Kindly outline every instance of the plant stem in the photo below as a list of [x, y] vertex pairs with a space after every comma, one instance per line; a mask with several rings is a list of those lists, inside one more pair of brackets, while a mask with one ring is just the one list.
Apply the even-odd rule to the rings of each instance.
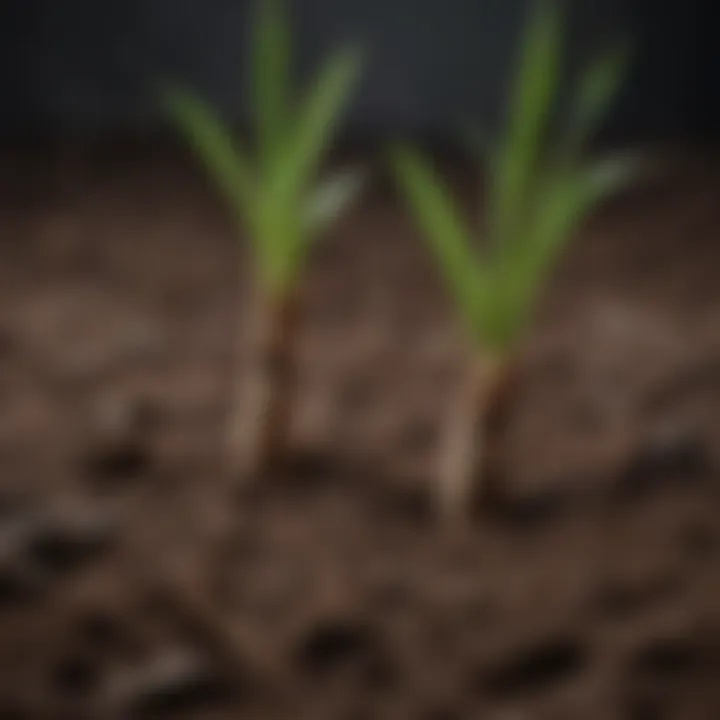
[[458, 395], [450, 409], [446, 430], [447, 434], [440, 460], [441, 464], [438, 491], [439, 510], [444, 520], [451, 524], [464, 520], [469, 515], [475, 500], [480, 500], [485, 505], [498, 499], [500, 491], [498, 477], [498, 441], [505, 429], [511, 403], [514, 378], [506, 359], [488, 354], [481, 354], [474, 358], [460, 387]]
[[292, 420], [297, 390], [297, 351], [300, 315], [300, 300], [296, 292], [291, 291], [276, 297], [259, 291], [252, 309], [254, 313], [251, 329], [249, 365], [243, 375], [239, 395], [236, 399], [230, 437], [231, 445], [230, 450], [235, 467], [243, 483], [275, 472], [285, 464], [289, 451]]

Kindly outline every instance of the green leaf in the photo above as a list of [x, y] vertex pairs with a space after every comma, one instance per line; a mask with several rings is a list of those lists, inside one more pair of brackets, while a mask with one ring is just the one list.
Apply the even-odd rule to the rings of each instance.
[[311, 236], [318, 236], [324, 232], [351, 203], [358, 197], [364, 186], [366, 178], [365, 173], [357, 169], [353, 169], [338, 173], [325, 180], [312, 190], [304, 205], [304, 217], [303, 226], [305, 233]]
[[391, 154], [391, 163], [416, 217], [418, 223], [439, 265], [445, 281], [460, 311], [475, 333], [483, 288], [483, 275], [479, 260], [472, 248], [470, 232], [463, 222], [448, 190], [443, 186], [430, 167], [419, 155], [404, 147], [396, 147]]
[[532, 244], [536, 251], [529, 256], [535, 256], [534, 264], [538, 266], [536, 273], [541, 272], [547, 261], [551, 262], [567, 240], [578, 222], [611, 195], [625, 188], [637, 179], [642, 169], [642, 165], [637, 158], [626, 156], [619, 156], [606, 159], [573, 172], [560, 175], [553, 184], [551, 177], [548, 184], [549, 189], [544, 198], [540, 195], [536, 216], [536, 235]]
[[269, 171], [282, 147], [287, 128], [290, 99], [290, 64], [291, 42], [289, 29], [282, 0], [255, 0], [258, 4], [255, 29], [252, 46], [252, 84], [259, 155], [260, 160], [265, 172]]
[[205, 102], [180, 87], [172, 86], [166, 88], [163, 93], [164, 104], [188, 140], [191, 146], [231, 205], [238, 216], [250, 221], [254, 215], [255, 190], [252, 172], [242, 152], [229, 131]]
[[533, 190], [533, 184], [547, 129], [558, 80], [561, 44], [561, 25], [556, 1], [546, 0], [538, 5], [526, 28], [512, 101], [509, 108], [508, 131], [500, 154], [495, 181], [494, 213], [492, 230], [496, 243], [511, 242], [524, 226], [525, 203]]
[[230, 132], [203, 101], [180, 88], [164, 89], [163, 100], [221, 191], [231, 202], [233, 210], [249, 227], [257, 271], [266, 289], [275, 294], [285, 293], [297, 277], [308, 246], [308, 238], [323, 231], [360, 190], [357, 179], [342, 176], [313, 190], [313, 176], [332, 140], [343, 107], [360, 72], [361, 55], [352, 49], [340, 54], [325, 66], [295, 117], [290, 85], [291, 32], [281, 0], [259, 0], [253, 29], [251, 83], [256, 124], [257, 162], [253, 168]]
[[265, 212], [261, 212], [258, 232], [257, 255], [259, 262], [259, 272], [268, 291], [277, 297], [282, 297], [298, 275], [303, 251], [302, 232], [298, 212], [291, 208], [281, 208], [273, 213], [271, 208], [264, 208]]
[[509, 288], [507, 309], [509, 323], [517, 325], [519, 332], [540, 288], [545, 281], [560, 253], [569, 241], [580, 222], [610, 196], [624, 189], [637, 179], [643, 168], [636, 158], [623, 156], [604, 160], [588, 167], [573, 171], [560, 170], [546, 179], [546, 190], [538, 196], [534, 215], [532, 236], [515, 258], [503, 283]]
[[324, 153], [329, 147], [340, 119], [340, 113], [360, 75], [362, 60], [360, 52], [349, 50], [334, 57], [324, 68], [302, 106], [297, 123], [283, 148], [283, 155], [272, 179], [268, 197], [272, 203], [282, 206], [295, 202], [312, 180], [322, 160]]
[[599, 128], [607, 109], [619, 91], [629, 65], [631, 56], [629, 44], [625, 42], [618, 44], [609, 51], [591, 63], [581, 77], [579, 86], [569, 114], [565, 144], [568, 154], [580, 153], [582, 147]]
[[[319, 198], [315, 209], [305, 206], [313, 176], [331, 142], [343, 104], [348, 98], [353, 84], [360, 70], [360, 55], [349, 51], [337, 56], [325, 66], [295, 117], [289, 115], [289, 32], [280, 9], [280, 0], [271, 0], [260, 17], [256, 40], [255, 75], [258, 128], [263, 174], [257, 206], [258, 228], [262, 250], [259, 254], [269, 284], [276, 288], [286, 288], [298, 272], [306, 250], [308, 233], [319, 230], [321, 212], [330, 210], [321, 208]], [[307, 223], [317, 222], [319, 227], [313, 228]]]
[[420, 158], [407, 151], [399, 150], [393, 156], [396, 171], [452, 294], [459, 313], [469, 319], [474, 341], [499, 351], [510, 351], [525, 329], [539, 291], [557, 259], [579, 224], [599, 203], [637, 178], [642, 167], [633, 158], [615, 157], [587, 168], [579, 165], [581, 145], [601, 120], [602, 114], [618, 88], [628, 55], [626, 47], [618, 47], [592, 64], [583, 77], [572, 110], [564, 142], [553, 154], [545, 145], [561, 72], [562, 27], [558, 0], [540, 0], [526, 27], [505, 133], [497, 152], [481, 139], [480, 153], [483, 160], [490, 160], [489, 252], [483, 253], [481, 265], [470, 247], [467, 228], [461, 223], [451, 197]]

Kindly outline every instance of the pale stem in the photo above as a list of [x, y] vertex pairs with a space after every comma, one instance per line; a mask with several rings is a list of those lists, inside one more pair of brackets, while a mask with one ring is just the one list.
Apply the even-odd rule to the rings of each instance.
[[230, 427], [230, 451], [233, 465], [241, 480], [246, 481], [268, 474], [279, 468], [287, 460], [297, 385], [297, 349], [300, 302], [296, 293], [290, 292], [278, 298], [259, 292], [251, 306], [252, 318], [249, 337], [250, 349], [248, 365], [242, 371], [239, 391], [235, 401]]
[[487, 354], [482, 354], [473, 358], [458, 389], [458, 394], [450, 408], [445, 430], [446, 434], [440, 457], [438, 496], [439, 511], [444, 519], [451, 523], [465, 519], [469, 513], [476, 498], [486, 499], [498, 489], [493, 486], [493, 458], [497, 453], [496, 443], [505, 419], [509, 398], [507, 390], [510, 384], [508, 363], [503, 359]]

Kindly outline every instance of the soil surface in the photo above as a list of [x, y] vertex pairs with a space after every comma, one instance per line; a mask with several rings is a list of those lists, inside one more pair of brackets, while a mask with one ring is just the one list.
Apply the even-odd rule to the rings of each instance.
[[[442, 529], [434, 520], [430, 496], [444, 413], [462, 374], [463, 350], [448, 302], [424, 247], [397, 196], [380, 180], [319, 249], [309, 269], [295, 460], [283, 477], [268, 478], [252, 492], [239, 493], [227, 471], [225, 431], [242, 360], [248, 260], [224, 209], [200, 172], [180, 152], [101, 145], [3, 153], [0, 167], [0, 719], [9, 720], [160, 717], [409, 720], [717, 720], [720, 712], [720, 168], [707, 149], [674, 157], [662, 174], [604, 208], [584, 226], [551, 283], [521, 354], [522, 384], [503, 446], [508, 500], [501, 508], [485, 508], [466, 528]], [[477, 195], [467, 170], [454, 174], [468, 203]]]

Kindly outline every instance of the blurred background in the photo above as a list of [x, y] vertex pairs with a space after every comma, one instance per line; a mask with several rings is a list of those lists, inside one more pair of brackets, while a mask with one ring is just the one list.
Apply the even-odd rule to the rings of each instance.
[[[468, 361], [448, 296], [408, 210], [392, 186], [372, 176], [362, 197], [317, 248], [305, 277], [299, 389], [293, 433], [298, 453], [284, 474], [243, 495], [228, 470], [226, 436], [241, 369], [248, 358], [247, 291], [253, 272], [244, 235], [206, 175], [159, 109], [155, 88], [165, 78], [184, 82], [242, 127], [250, 116], [246, 88], [250, 3], [243, 0], [0, 0], [0, 720], [118, 720], [122, 718], [284, 718], [322, 720], [715, 720], [720, 717], [720, 180], [720, 56], [712, 0], [573, 0], [565, 93], [584, 62], [620, 35], [636, 49], [630, 74], [602, 132], [607, 142], [645, 150], [657, 171], [586, 218], [551, 279], [518, 359], [523, 381], [501, 447], [509, 505], [455, 534], [440, 533], [430, 500], [446, 411]], [[298, 78], [308, 78], [331, 49], [358, 40], [370, 62], [346, 121], [343, 147], [331, 162], [351, 160], [380, 169], [384, 140], [406, 135], [458, 154], [438, 153], [438, 165], [472, 218], [483, 196], [475, 162], [456, 142], [470, 124], [494, 135], [502, 126], [519, 33], [530, 3], [512, 0], [291, 0]]]
[[[234, 118], [241, 120], [247, 111], [244, 89], [249, 2], [221, 0], [208, 4], [199, 0], [108, 3], [74, 0], [60, 5], [50, 0], [6, 0], [1, 9], [3, 128], [7, 131], [92, 131], [146, 127], [160, 120], [152, 83], [170, 77], [190, 83]], [[351, 116], [350, 128], [365, 133], [401, 128], [447, 133], [471, 117], [489, 124], [497, 122], [519, 24], [528, 3], [523, 0], [448, 0], [444, 2], [393, 0], [382, 3], [304, 0], [293, 5], [300, 77], [332, 47], [347, 40], [358, 41], [368, 52], [372, 62]], [[718, 72], [713, 5], [709, 0], [689, 0], [681, 4], [670, 0], [575, 0], [570, 4], [572, 17], [572, 63], [619, 34], [632, 37], [638, 58], [613, 123], [625, 133], [662, 135], [713, 131], [718, 122]]]

